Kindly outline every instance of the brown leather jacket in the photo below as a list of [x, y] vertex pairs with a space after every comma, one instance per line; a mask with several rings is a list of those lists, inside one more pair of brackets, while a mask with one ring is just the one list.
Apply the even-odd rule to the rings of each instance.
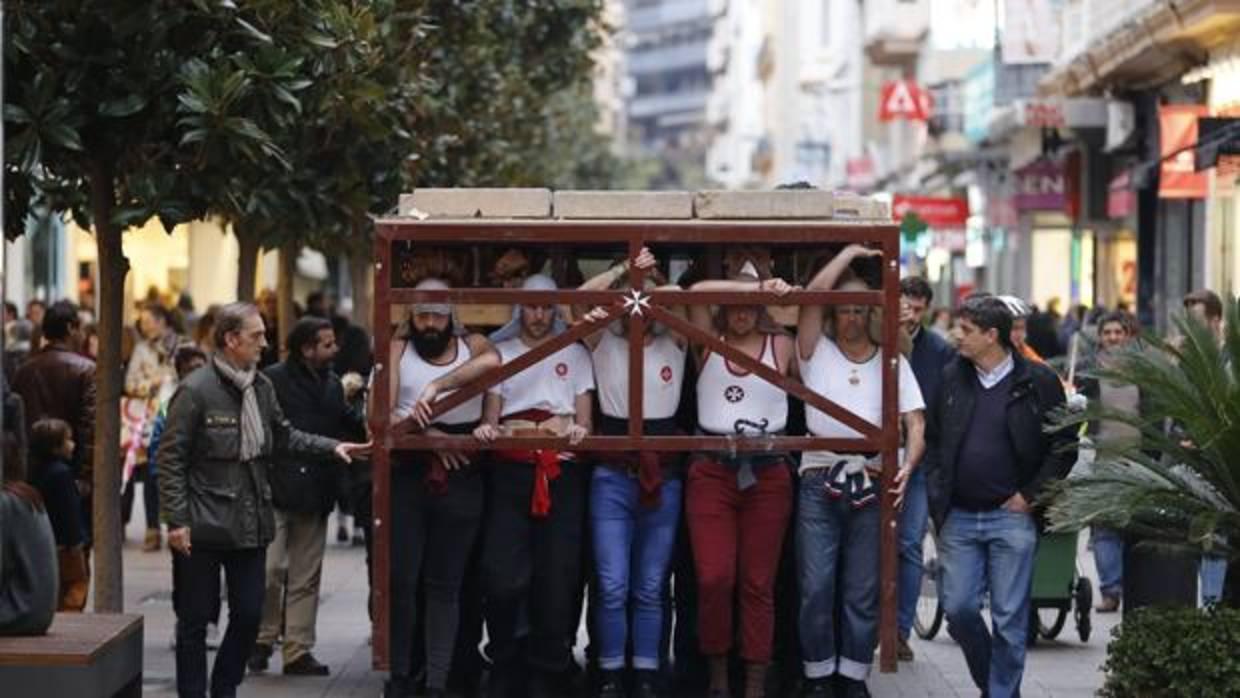
[[93, 437], [95, 424], [96, 366], [94, 361], [58, 345], [49, 345], [31, 355], [18, 369], [13, 380], [13, 388], [23, 399], [28, 430], [36, 421], [46, 418], [57, 418], [65, 421], [71, 426], [76, 446], [72, 465], [77, 480], [91, 483], [93, 468]]

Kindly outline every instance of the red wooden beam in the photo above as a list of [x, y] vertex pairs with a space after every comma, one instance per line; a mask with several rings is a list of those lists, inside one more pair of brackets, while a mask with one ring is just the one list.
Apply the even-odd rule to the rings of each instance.
[[715, 221], [696, 220], [676, 221], [575, 221], [569, 223], [552, 219], [538, 220], [434, 219], [380, 218], [375, 225], [388, 239], [440, 244], [485, 244], [489, 245], [567, 243], [580, 246], [625, 244], [637, 238], [646, 245], [654, 243], [699, 244], [795, 244], [819, 246], [832, 243], [880, 242], [890, 225], [848, 221]]
[[881, 435], [879, 428], [806, 387], [800, 382], [782, 374], [691, 323], [661, 308], [655, 307], [650, 311], [653, 319], [663, 322], [694, 342], [704, 345], [725, 358], [804, 401], [809, 405], [835, 418], [870, 439], [878, 440]]
[[569, 446], [566, 436], [502, 437], [492, 442], [484, 443], [470, 436], [428, 436], [420, 434], [401, 436], [393, 436], [393, 449], [427, 451], [435, 450], [480, 451], [498, 449], [550, 449], [583, 452], [649, 451], [682, 452], [696, 451], [749, 452], [813, 450], [855, 451], [876, 449], [877, 444], [871, 440], [828, 438], [809, 436], [735, 437], [723, 436], [643, 436], [636, 438], [628, 436], [589, 436], [577, 446]]
[[[585, 291], [577, 289], [545, 290], [462, 288], [431, 290], [415, 290], [411, 288], [396, 288], [389, 291], [392, 304], [409, 305], [417, 303], [433, 303], [535, 305], [603, 305], [617, 302], [624, 292], [615, 290]], [[765, 291], [720, 292], [677, 290], [658, 290], [647, 293], [651, 303], [663, 305], [769, 305], [782, 306], [807, 305], [865, 305], [878, 306], [883, 303], [883, 294], [878, 291], [814, 291], [796, 290], [783, 295]]]
[[395, 369], [387, 364], [390, 359], [391, 322], [390, 282], [392, 274], [392, 246], [381, 234], [375, 238], [374, 311], [375, 352], [377, 359], [373, 372], [372, 405], [369, 416], [371, 439], [381, 446], [374, 449], [372, 455], [372, 511], [373, 575], [371, 581], [376, 611], [372, 632], [372, 666], [377, 670], [385, 670], [389, 667], [390, 627], [390, 573], [391, 451], [383, 446], [387, 440], [391, 411], [388, 407], [391, 400], [388, 372]]
[[[646, 331], [644, 311], [638, 304], [638, 299], [645, 296], [644, 286], [645, 272], [635, 266], [631, 266], [629, 271], [630, 289], [630, 300], [629, 327], [628, 418], [628, 436], [633, 439], [640, 439], [643, 432], [644, 404], [644, 354]], [[637, 258], [643, 246], [639, 239], [633, 238], [629, 244], [629, 257], [630, 265]]]
[[899, 242], [894, 234], [883, 239], [883, 289], [887, 311], [882, 316], [882, 444], [882, 458], [880, 508], [880, 669], [884, 673], [897, 672], [898, 550], [898, 516], [892, 491], [898, 464], [900, 425], [898, 393], [899, 361], [898, 341], [899, 273]]

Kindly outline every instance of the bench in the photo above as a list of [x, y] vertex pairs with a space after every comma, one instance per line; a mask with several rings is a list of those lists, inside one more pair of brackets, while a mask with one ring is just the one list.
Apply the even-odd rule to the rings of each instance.
[[139, 698], [142, 692], [143, 648], [143, 619], [142, 615], [57, 613], [47, 635], [26, 637], [0, 637], [0, 693], [12, 698], [73, 696], [77, 698]]

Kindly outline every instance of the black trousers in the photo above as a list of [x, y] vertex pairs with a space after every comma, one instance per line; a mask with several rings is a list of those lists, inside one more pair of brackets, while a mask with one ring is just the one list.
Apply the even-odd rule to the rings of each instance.
[[265, 548], [216, 551], [195, 547], [189, 556], [178, 555], [174, 563], [175, 609], [177, 615], [176, 678], [179, 698], [202, 698], [207, 695], [207, 666], [206, 627], [219, 613], [220, 574], [221, 568], [226, 578], [229, 610], [227, 629], [219, 648], [211, 674], [211, 696], [234, 696], [244, 676], [247, 661], [253, 650], [261, 619], [265, 582]]
[[[530, 668], [549, 674], [558, 674], [569, 669], [579, 620], [585, 512], [590, 469], [577, 463], [562, 463], [561, 475], [550, 483], [552, 506], [547, 518], [534, 518], [529, 514], [535, 474], [533, 465], [507, 463], [494, 466], [491, 474], [490, 501], [491, 509], [486, 528], [483, 557], [487, 616], [491, 655], [499, 673], [526, 662]], [[529, 637], [522, 644], [526, 621]]]
[[[425, 463], [404, 462], [394, 464], [392, 475], [391, 620], [391, 672], [393, 676], [412, 677], [420, 661], [415, 661], [415, 653], [425, 652], [428, 688], [445, 688], [456, 642], [460, 615], [460, 594], [469, 558], [482, 522], [484, 481], [475, 469], [451, 474], [445, 493], [430, 493], [424, 481], [427, 470]], [[417, 619], [419, 580], [425, 595], [425, 613], [424, 624]], [[420, 625], [424, 628], [424, 645], [414, 639]]]

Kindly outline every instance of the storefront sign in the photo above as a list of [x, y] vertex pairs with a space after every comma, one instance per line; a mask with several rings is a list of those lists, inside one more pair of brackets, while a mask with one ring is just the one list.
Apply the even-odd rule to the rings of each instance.
[[1016, 190], [1013, 203], [1017, 211], [1035, 210], [1050, 211], [1065, 211], [1067, 187], [1062, 165], [1055, 161], [1042, 159], [1035, 162], [1015, 172], [1015, 180]]
[[1159, 108], [1161, 153], [1162, 158], [1160, 178], [1159, 197], [1166, 199], [1201, 199], [1206, 197], [1208, 192], [1208, 177], [1206, 173], [1196, 171], [1194, 154], [1198, 133], [1198, 117], [1209, 115], [1206, 105], [1166, 105]]
[[1112, 219], [1123, 219], [1132, 216], [1136, 209], [1136, 194], [1132, 187], [1130, 172], [1126, 170], [1111, 180], [1109, 187], [1107, 202], [1107, 218]]
[[911, 80], [901, 80], [897, 81], [889, 81], [883, 84], [880, 95], [879, 116], [880, 121], [887, 122], [900, 119], [912, 121], [928, 121], [931, 113], [931, 99], [929, 93]]
[[1104, 152], [1112, 152], [1125, 146], [1135, 131], [1136, 125], [1135, 109], [1131, 102], [1117, 101], [1112, 101], [1107, 104], [1106, 138]]
[[877, 173], [873, 158], [868, 155], [847, 159], [845, 163], [846, 180], [849, 187], [859, 189], [863, 189], [873, 186], [876, 181]]
[[907, 213], [914, 212], [932, 228], [941, 229], [964, 229], [967, 224], [969, 213], [968, 199], [961, 197], [937, 197], [894, 195], [892, 209], [894, 220], [902, 220]]

